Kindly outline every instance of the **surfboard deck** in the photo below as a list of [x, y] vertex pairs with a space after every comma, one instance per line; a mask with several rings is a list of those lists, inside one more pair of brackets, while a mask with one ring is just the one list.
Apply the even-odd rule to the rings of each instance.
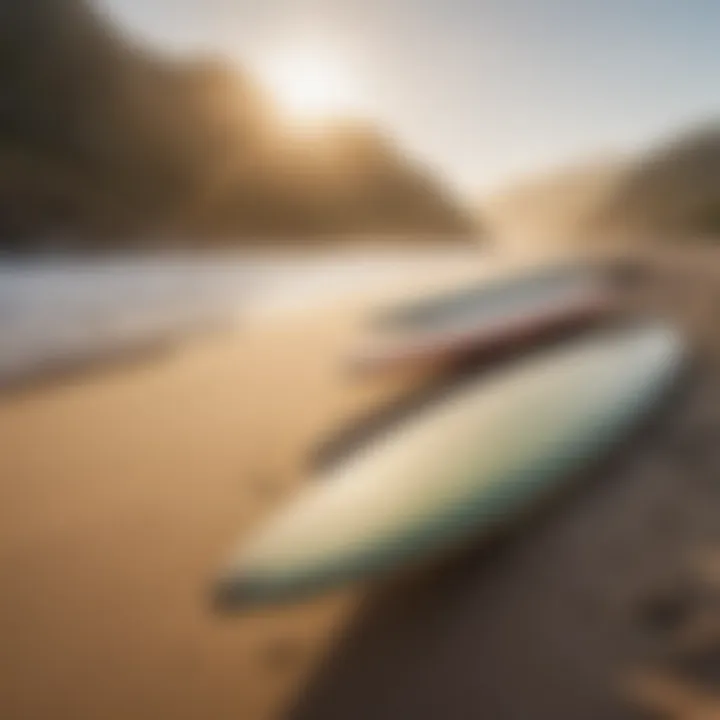
[[472, 383], [370, 445], [318, 483], [312, 484], [256, 534], [242, 543], [222, 573], [215, 589], [218, 606], [228, 610], [259, 604], [295, 600], [335, 586], [377, 576], [405, 564], [414, 563], [488, 533], [522, 513], [588, 463], [600, 457], [655, 408], [682, 369], [684, 356], [682, 341], [670, 328], [658, 324], [610, 331], [548, 351]]

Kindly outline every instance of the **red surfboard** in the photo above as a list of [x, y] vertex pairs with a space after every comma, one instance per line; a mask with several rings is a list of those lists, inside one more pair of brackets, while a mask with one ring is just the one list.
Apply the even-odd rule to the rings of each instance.
[[611, 284], [605, 276], [594, 268], [563, 265], [531, 271], [412, 303], [383, 314], [372, 323], [369, 336], [352, 358], [354, 366], [362, 370], [380, 370], [424, 363], [459, 361], [470, 356], [487, 356], [530, 346], [554, 334], [585, 326], [607, 314], [613, 306], [613, 294]]

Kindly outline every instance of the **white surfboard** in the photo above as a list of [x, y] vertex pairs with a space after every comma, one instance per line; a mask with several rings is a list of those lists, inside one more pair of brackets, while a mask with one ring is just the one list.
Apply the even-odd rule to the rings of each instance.
[[655, 407], [676, 378], [683, 364], [683, 344], [668, 326], [648, 325], [604, 332], [589, 339], [578, 340], [483, 377], [405, 423], [355, 455], [351, 460], [307, 488], [254, 536], [244, 539], [221, 575], [216, 588], [218, 605], [227, 609], [268, 602], [291, 600], [334, 586], [379, 574], [486, 534], [507, 522], [618, 442]]

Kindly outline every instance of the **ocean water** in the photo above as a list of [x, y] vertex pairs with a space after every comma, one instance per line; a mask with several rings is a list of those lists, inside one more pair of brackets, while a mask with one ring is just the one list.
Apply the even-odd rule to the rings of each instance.
[[86, 361], [107, 358], [217, 328], [241, 329], [245, 319], [269, 310], [280, 314], [332, 302], [353, 292], [364, 291], [389, 280], [444, 265], [468, 262], [468, 253], [351, 253], [288, 259], [228, 256], [216, 257], [117, 257], [105, 259], [76, 258], [8, 259], [0, 262], [0, 387], [50, 371]]

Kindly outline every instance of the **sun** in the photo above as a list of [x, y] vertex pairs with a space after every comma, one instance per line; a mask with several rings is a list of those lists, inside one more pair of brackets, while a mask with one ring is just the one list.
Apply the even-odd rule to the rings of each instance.
[[350, 113], [358, 110], [360, 103], [360, 94], [351, 72], [335, 59], [316, 53], [305, 52], [283, 56], [268, 64], [264, 73], [265, 82], [281, 109], [292, 121], [315, 121], [340, 114]]

